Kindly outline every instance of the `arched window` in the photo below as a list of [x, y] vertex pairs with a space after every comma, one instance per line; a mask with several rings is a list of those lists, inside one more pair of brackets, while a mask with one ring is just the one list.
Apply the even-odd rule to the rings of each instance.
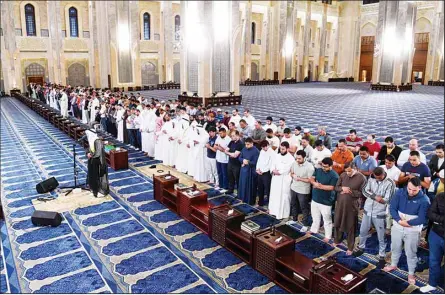
[[36, 36], [36, 26], [35, 11], [34, 6], [30, 4], [26, 4], [25, 7], [25, 16], [26, 26], [27, 36]]
[[256, 30], [256, 23], [254, 22], [252, 22], [251, 27], [251, 44], [255, 44]]
[[175, 39], [176, 41], [180, 40], [180, 34], [179, 36], [180, 28], [180, 17], [181, 16], [177, 15], [175, 17]]
[[144, 40], [150, 40], [150, 33], [151, 28], [150, 23], [151, 17], [149, 13], [144, 13], [143, 17], [143, 21], [144, 27], [143, 25], [144, 35]]
[[77, 9], [74, 7], [70, 7], [69, 10], [69, 17], [70, 33], [70, 37], [77, 37], [79, 36], [78, 27], [78, 16]]

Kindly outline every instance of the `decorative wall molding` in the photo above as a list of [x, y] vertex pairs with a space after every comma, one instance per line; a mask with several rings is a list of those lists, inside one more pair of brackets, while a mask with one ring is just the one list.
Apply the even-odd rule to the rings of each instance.
[[88, 45], [87, 41], [81, 38], [65, 38], [63, 41], [63, 50], [66, 51], [83, 52], [87, 52], [88, 50]]
[[254, 55], [260, 55], [261, 51], [261, 46], [256, 44], [252, 44], [251, 47], [251, 54]]
[[372, 13], [378, 14], [379, 8], [379, 3], [375, 3], [373, 4], [361, 5], [361, 13], [364, 14], [374, 14]]
[[140, 41], [140, 52], [143, 53], [149, 53], [158, 52], [159, 50], [159, 42], [157, 41], [150, 41], [146, 40], [148, 41]]
[[16, 37], [17, 45], [20, 51], [47, 51], [48, 49], [48, 38], [34, 37]]

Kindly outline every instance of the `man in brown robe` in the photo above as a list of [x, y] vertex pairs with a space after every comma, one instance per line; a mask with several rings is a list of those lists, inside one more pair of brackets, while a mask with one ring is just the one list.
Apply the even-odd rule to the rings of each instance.
[[355, 242], [355, 234], [358, 224], [358, 216], [360, 205], [359, 201], [362, 196], [362, 191], [365, 186], [367, 181], [365, 176], [358, 171], [356, 165], [352, 162], [345, 163], [345, 171], [340, 176], [335, 187], [335, 191], [337, 192], [337, 197], [334, 220], [334, 246], [342, 242], [344, 233], [347, 235], [347, 244], [348, 250], [345, 254], [351, 255], [353, 251]]

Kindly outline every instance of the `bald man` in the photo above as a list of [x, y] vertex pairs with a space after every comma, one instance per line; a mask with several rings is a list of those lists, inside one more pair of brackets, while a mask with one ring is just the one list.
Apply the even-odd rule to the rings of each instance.
[[409, 142], [409, 148], [405, 150], [402, 151], [398, 159], [397, 164], [400, 168], [401, 167], [407, 162], [408, 162], [411, 150], [412, 151], [418, 151], [420, 155], [420, 161], [425, 164], [427, 164], [426, 158], [424, 154], [420, 151], [418, 143], [418, 140], [413, 138]]

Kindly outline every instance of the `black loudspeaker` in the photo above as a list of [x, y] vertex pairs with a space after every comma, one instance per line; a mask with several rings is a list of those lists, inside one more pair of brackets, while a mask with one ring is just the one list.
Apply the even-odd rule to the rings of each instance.
[[56, 188], [57, 188], [59, 184], [55, 177], [52, 177], [48, 179], [41, 182], [36, 185], [36, 189], [39, 194], [42, 194], [50, 192]]
[[61, 214], [57, 212], [43, 211], [35, 210], [31, 218], [33, 225], [38, 226], [49, 226], [56, 227], [60, 225], [62, 221], [62, 216]]

